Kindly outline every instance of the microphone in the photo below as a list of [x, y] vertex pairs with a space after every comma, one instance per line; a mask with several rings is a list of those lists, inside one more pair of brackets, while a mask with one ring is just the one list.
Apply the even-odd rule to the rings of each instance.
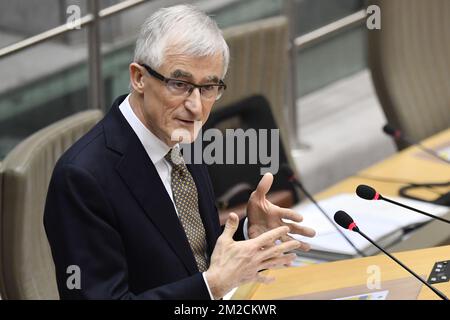
[[282, 164], [281, 171], [285, 173], [288, 177], [288, 181], [299, 188], [306, 196], [318, 209], [326, 218], [336, 230], [347, 242], [355, 251], [359, 256], [365, 257], [366, 255], [354, 245], [352, 241], [335, 225], [330, 217], [326, 213], [322, 207], [318, 204], [314, 198], [306, 189], [303, 185], [296, 177], [294, 173], [288, 164]]
[[334, 216], [334, 219], [338, 225], [345, 229], [358, 233], [362, 236], [368, 241], [372, 244], [407, 271], [420, 281], [430, 289], [443, 300], [448, 300], [448, 298], [440, 291], [429, 284], [413, 271], [403, 264], [403, 263], [386, 251], [361, 231], [351, 217], [346, 212], [342, 211], [337, 211]]
[[386, 124], [383, 128], [383, 132], [392, 137], [396, 140], [404, 141], [410, 145], [415, 145], [420, 149], [425, 152], [440, 160], [444, 161], [445, 163], [450, 164], [450, 160], [447, 159], [441, 156], [433, 150], [427, 148], [420, 143], [412, 140], [404, 136], [402, 132], [389, 124]]
[[383, 196], [379, 193], [373, 188], [369, 186], [361, 184], [356, 189], [356, 194], [361, 198], [367, 200], [383, 200], [387, 202], [389, 202], [395, 205], [400, 206], [407, 209], [427, 216], [431, 218], [439, 220], [446, 223], [450, 223], [450, 221], [444, 218], [439, 217], [434, 215], [415, 208], [409, 206], [390, 199]]

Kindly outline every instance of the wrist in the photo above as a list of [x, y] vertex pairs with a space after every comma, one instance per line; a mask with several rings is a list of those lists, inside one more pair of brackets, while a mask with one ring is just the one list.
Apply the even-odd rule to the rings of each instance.
[[220, 280], [219, 276], [209, 269], [208, 270], [204, 272], [204, 275], [208, 284], [211, 293], [214, 298], [214, 300], [218, 300], [222, 298], [226, 294], [227, 290], [223, 286]]

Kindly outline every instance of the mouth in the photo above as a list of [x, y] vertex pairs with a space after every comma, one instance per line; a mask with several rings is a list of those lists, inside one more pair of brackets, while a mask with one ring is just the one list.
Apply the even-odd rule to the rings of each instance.
[[194, 122], [196, 121], [192, 120], [176, 119], [178, 122], [185, 126], [190, 126], [194, 125]]

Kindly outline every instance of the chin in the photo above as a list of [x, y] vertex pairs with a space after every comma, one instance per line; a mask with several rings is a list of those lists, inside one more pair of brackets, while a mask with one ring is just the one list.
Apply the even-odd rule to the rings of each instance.
[[195, 134], [193, 129], [184, 127], [178, 127], [173, 130], [171, 136], [171, 140], [175, 142], [182, 143], [190, 143], [194, 142], [198, 135], [198, 134], [199, 133]]

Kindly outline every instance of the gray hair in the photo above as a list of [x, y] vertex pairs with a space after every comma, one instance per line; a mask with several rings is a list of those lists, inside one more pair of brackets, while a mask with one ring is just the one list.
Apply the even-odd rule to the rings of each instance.
[[224, 77], [227, 71], [229, 62], [229, 49], [216, 22], [199, 9], [191, 5], [178, 5], [167, 8], [161, 8], [149, 17], [142, 26], [136, 44], [134, 59], [135, 62], [148, 64], [153, 68], [157, 68], [161, 66], [168, 48], [173, 48], [177, 50], [177, 54], [184, 54], [197, 57], [210, 56], [221, 53], [223, 57], [223, 72], [222, 77]]

